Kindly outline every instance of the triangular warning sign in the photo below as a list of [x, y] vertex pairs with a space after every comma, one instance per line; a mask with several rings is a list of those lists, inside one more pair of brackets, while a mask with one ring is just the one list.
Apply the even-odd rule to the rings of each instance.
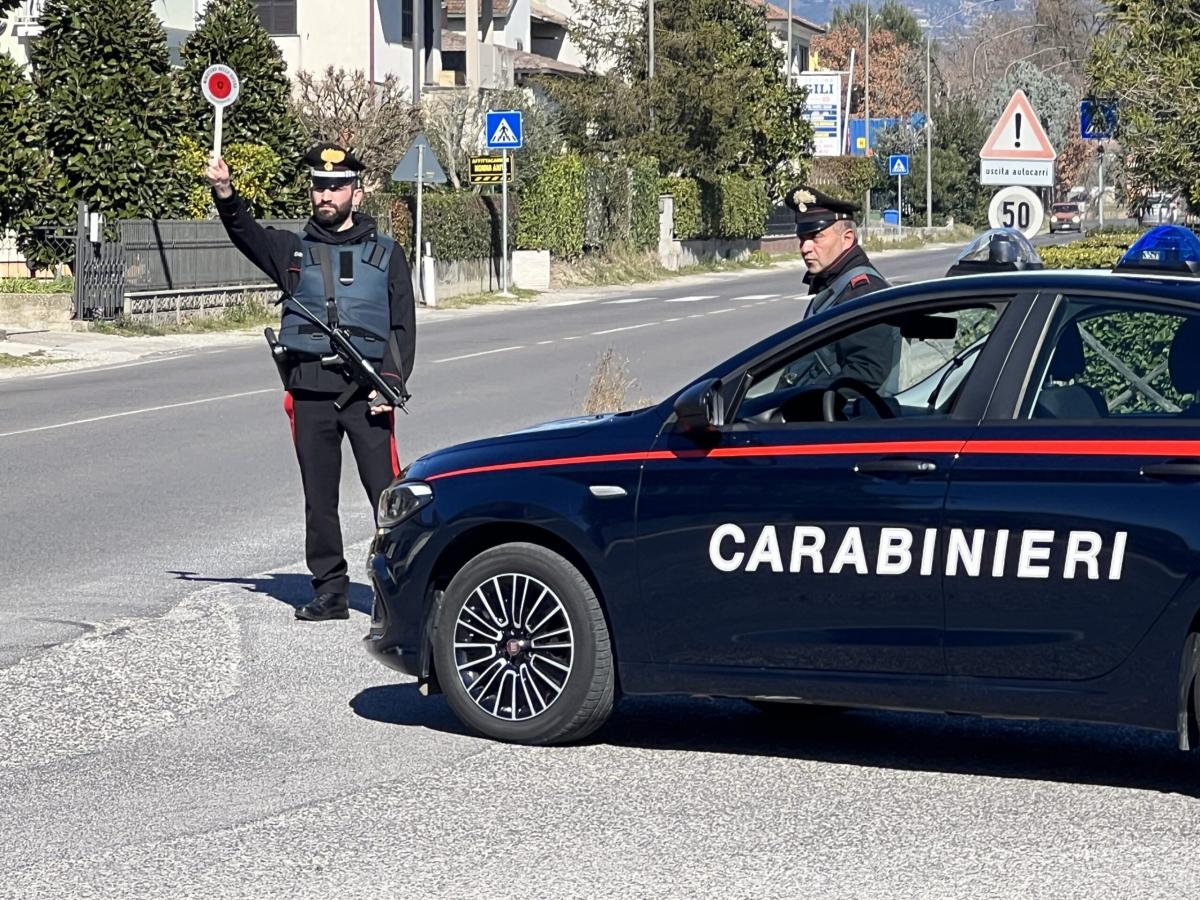
[[495, 145], [510, 145], [518, 143], [515, 135], [510, 127], [506, 118], [501, 118], [497, 127], [491, 136], [488, 143]]
[[980, 159], [1009, 160], [1053, 161], [1057, 155], [1028, 99], [1022, 90], [1017, 90], [994, 126], [979, 154]]
[[392, 175], [393, 181], [404, 182], [447, 183], [447, 177], [428, 141], [424, 133], [418, 133]]

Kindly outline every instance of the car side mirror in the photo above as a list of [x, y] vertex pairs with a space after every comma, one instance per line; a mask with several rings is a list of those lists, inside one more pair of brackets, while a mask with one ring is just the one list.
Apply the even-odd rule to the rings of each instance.
[[692, 385], [686, 389], [675, 399], [674, 406], [678, 429], [686, 433], [710, 431], [725, 425], [725, 412], [720, 379], [708, 379]]

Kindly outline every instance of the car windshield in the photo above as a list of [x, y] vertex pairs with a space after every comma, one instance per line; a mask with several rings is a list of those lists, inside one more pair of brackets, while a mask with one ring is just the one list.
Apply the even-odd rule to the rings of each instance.
[[1052, 211], [1056, 213], [1074, 213], [1078, 211], [1077, 205], [1072, 204], [1056, 204], [1052, 207]]

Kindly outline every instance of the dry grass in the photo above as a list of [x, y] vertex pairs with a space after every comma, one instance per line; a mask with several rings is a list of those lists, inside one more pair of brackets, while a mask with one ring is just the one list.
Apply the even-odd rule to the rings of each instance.
[[593, 370], [587, 393], [583, 403], [583, 414], [588, 415], [615, 412], [640, 404], [639, 400], [629, 396], [638, 386], [638, 381], [629, 373], [629, 360], [610, 347], [599, 356]]
[[62, 361], [51, 357], [44, 351], [38, 350], [29, 354], [19, 355], [0, 353], [0, 368], [16, 368], [50, 365]]

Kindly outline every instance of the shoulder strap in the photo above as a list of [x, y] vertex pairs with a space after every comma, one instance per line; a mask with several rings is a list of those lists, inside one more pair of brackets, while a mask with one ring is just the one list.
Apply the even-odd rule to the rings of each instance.
[[805, 316], [807, 318], [835, 305], [851, 281], [862, 275], [873, 276], [883, 281], [887, 285], [886, 279], [871, 265], [860, 265], [847, 270], [840, 275], [827, 287], [813, 296]]
[[314, 242], [312, 246], [312, 254], [320, 267], [327, 301], [335, 299], [336, 295], [331, 252], [328, 244]]

